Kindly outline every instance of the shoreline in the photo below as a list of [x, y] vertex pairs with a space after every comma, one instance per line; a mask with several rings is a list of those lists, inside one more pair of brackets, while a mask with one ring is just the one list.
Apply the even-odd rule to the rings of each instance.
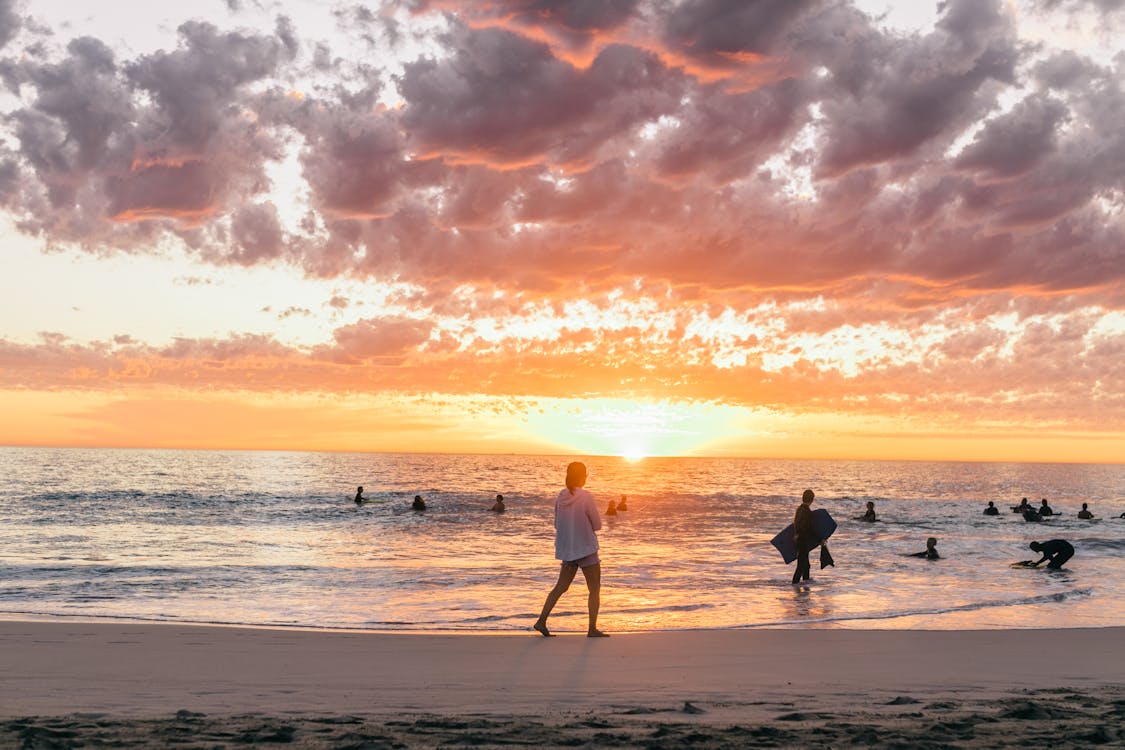
[[1125, 627], [952, 631], [769, 629], [618, 633], [605, 640], [575, 636], [338, 632], [180, 624], [0, 621], [0, 745], [60, 748], [97, 745], [167, 746], [171, 737], [219, 746], [283, 742], [294, 748], [410, 747], [468, 743], [478, 746], [643, 747], [691, 744], [695, 747], [804, 746], [856, 747], [887, 743], [915, 747], [1081, 746], [1125, 741], [1125, 662], [1119, 657]]
[[[151, 626], [157, 627], [172, 626], [258, 630], [271, 630], [294, 632], [416, 636], [519, 637], [533, 634], [530, 624], [525, 629], [441, 628], [406, 627], [374, 628], [277, 623], [253, 623], [226, 621], [182, 620], [164, 620], [108, 615], [37, 613], [0, 611], [0, 623], [61, 623]], [[897, 619], [941, 618], [947, 611], [821, 620], [811, 619], [789, 622], [773, 622], [731, 626], [666, 628], [643, 630], [612, 630], [613, 634], [633, 636], [655, 634], [767, 631], [895, 632], [900, 631], [923, 632], [995, 632], [1048, 630], [1063, 633], [1086, 630], [1093, 631], [1125, 627], [1120, 625], [1029, 626], [1023, 627], [1002, 626], [988, 627], [932, 627], [872, 628], [842, 626], [838, 623], [884, 622]], [[582, 629], [569, 630], [552, 628], [552, 633], [564, 636], [576, 636], [584, 634]]]

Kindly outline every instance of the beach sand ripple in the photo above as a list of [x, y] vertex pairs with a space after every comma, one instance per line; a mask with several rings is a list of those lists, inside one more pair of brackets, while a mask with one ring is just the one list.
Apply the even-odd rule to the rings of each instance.
[[1033, 747], [1070, 748], [1120, 746], [1125, 742], [1125, 686], [1091, 690], [1045, 690], [1014, 693], [1005, 698], [943, 700], [905, 710], [893, 702], [867, 706], [835, 707], [832, 712], [788, 712], [764, 722], [717, 722], [707, 718], [715, 707], [723, 715], [737, 714], [738, 706], [697, 706], [704, 714], [653, 706], [649, 714], [610, 713], [552, 714], [541, 716], [462, 716], [422, 714], [391, 717], [325, 716], [208, 715], [187, 711], [157, 718], [120, 718], [95, 714], [19, 718], [0, 722], [0, 748], [63, 750], [82, 747], [175, 747], [187, 750], [207, 748], [281, 747], [324, 750], [383, 750], [426, 747], [649, 748], [689, 747], [709, 750], [721, 748], [868, 747], [919, 749]]

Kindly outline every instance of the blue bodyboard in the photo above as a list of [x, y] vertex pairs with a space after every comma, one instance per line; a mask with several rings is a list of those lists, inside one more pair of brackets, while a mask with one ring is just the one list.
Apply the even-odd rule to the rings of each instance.
[[[783, 559], [786, 564], [793, 562], [797, 557], [797, 551], [794, 536], [794, 527], [791, 523], [771, 540], [771, 544], [780, 552]], [[826, 540], [836, 531], [837, 525], [826, 509], [817, 509], [812, 511], [812, 524], [814, 530], [821, 540]]]

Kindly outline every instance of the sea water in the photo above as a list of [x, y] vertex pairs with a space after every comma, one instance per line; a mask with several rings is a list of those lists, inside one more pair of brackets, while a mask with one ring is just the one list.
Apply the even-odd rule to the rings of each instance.
[[[600, 536], [603, 574], [602, 627], [611, 631], [767, 627], [923, 628], [936, 629], [1109, 626], [1125, 624], [1125, 512], [1125, 465], [808, 461], [655, 457], [633, 462], [614, 457], [0, 448], [0, 617], [44, 616], [359, 629], [433, 631], [527, 631], [559, 571], [553, 556], [552, 507], [570, 460], [585, 460], [599, 509], [627, 494], [629, 510], [605, 519]], [[814, 552], [812, 582], [791, 586], [792, 565], [786, 566], [768, 541], [788, 523], [806, 487], [840, 524], [829, 544], [836, 566], [820, 571]], [[1027, 543], [1056, 538], [1068, 539], [1078, 551], [1063, 571], [1012, 569], [1010, 562], [1037, 558]], [[556, 631], [585, 629], [585, 588], [580, 574], [550, 620]], [[1008, 509], [1025, 496], [1037, 506], [1044, 497], [1060, 516], [1030, 524]], [[924, 549], [928, 536], [938, 537], [939, 561], [907, 556]], [[858, 522], [868, 500], [875, 501], [878, 523]], [[1075, 517], [1085, 501], [1099, 518], [1088, 522]], [[488, 512], [498, 492], [506, 497], [506, 513]], [[356, 507], [352, 497], [360, 484], [372, 503]], [[428, 503], [424, 514], [409, 508], [416, 493]], [[1002, 510], [996, 518], [981, 514], [988, 499]]]

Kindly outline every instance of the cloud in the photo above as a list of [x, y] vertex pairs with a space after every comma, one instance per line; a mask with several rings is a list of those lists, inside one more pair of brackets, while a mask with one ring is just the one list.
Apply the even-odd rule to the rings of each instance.
[[[268, 29], [229, 30], [198, 20], [181, 25], [175, 46], [134, 56], [93, 37], [25, 44], [10, 3], [0, 2], [3, 81], [17, 96], [0, 126], [0, 204], [21, 230], [51, 246], [144, 254], [180, 245], [218, 274], [226, 266], [286, 265], [312, 277], [387, 282], [400, 290], [381, 312], [356, 320], [353, 293], [336, 295], [323, 310], [337, 328], [316, 346], [297, 348], [263, 333], [152, 346], [136, 341], [4, 343], [3, 383], [12, 388], [143, 382], [171, 386], [308, 388], [562, 397], [627, 393], [789, 408], [966, 413], [1100, 425], [1120, 415], [1119, 335], [1099, 324], [1125, 307], [1125, 101], [1121, 60], [1070, 45], [1069, 36], [1030, 44], [1008, 3], [995, 0], [941, 2], [933, 27], [896, 32], [844, 0], [627, 0], [605, 3], [510, 0], [468, 4], [435, 1], [340, 12], [341, 37], [319, 41], [285, 18]], [[1121, 2], [1043, 2], [1035, 18], [1067, 19], [1080, 10], [1115, 13]], [[294, 305], [278, 315], [304, 315], [314, 307]]]
[[16, 36], [22, 25], [22, 20], [19, 15], [15, 12], [16, 0], [0, 0], [0, 48], [2, 48]]

